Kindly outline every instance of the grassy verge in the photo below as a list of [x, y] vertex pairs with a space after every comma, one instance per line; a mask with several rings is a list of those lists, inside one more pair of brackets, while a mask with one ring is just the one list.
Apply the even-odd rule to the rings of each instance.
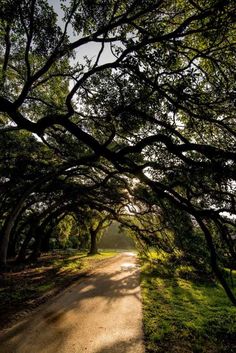
[[13, 265], [9, 271], [4, 273], [0, 277], [0, 328], [6, 327], [19, 317], [23, 316], [27, 311], [31, 310], [45, 301], [49, 296], [54, 295], [64, 288], [85, 275], [87, 271], [96, 267], [102, 261], [118, 254], [114, 251], [103, 251], [100, 255], [89, 256], [85, 253], [73, 251], [58, 251], [42, 255], [36, 264], [18, 265]]
[[179, 267], [178, 269], [168, 266], [167, 258], [152, 265], [149, 261], [143, 261], [141, 281], [143, 303], [144, 323], [144, 327], [147, 353], [231, 353], [236, 352], [236, 308], [232, 306], [222, 288], [212, 281], [206, 279], [202, 280], [194, 275], [192, 267]]

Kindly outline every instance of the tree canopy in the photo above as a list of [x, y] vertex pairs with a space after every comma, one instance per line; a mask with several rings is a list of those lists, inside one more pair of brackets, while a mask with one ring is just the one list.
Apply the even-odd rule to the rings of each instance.
[[[193, 224], [204, 237], [212, 268], [234, 304], [236, 300], [221, 270], [225, 263], [235, 266], [235, 180], [236, 176], [235, 123], [235, 101], [236, 97], [235, 80], [236, 64], [235, 60], [236, 6], [234, 1], [207, 0], [197, 1], [192, 0], [108, 1], [62, 1], [61, 5], [64, 16], [61, 20], [63, 25], [59, 26], [56, 13], [46, 0], [3, 0], [0, 15], [1, 52], [0, 56], [1, 72], [0, 110], [1, 114], [1, 139], [7, 138], [6, 151], [10, 153], [16, 148], [11, 141], [14, 132], [14, 141], [20, 140], [20, 154], [24, 155], [24, 142], [32, 155], [35, 147], [34, 168], [28, 153], [24, 166], [18, 156], [15, 166], [5, 168], [6, 156], [1, 162], [3, 191], [8, 190], [10, 196], [2, 212], [1, 261], [6, 261], [6, 250], [15, 222], [23, 211], [27, 201], [38, 193], [41, 203], [60, 193], [71, 205], [72, 209], [89, 207], [111, 213], [113, 217], [119, 217], [119, 206], [137, 202], [136, 213], [141, 213], [153, 209], [166, 227], [171, 227], [186, 239], [189, 231], [181, 231], [186, 224], [190, 233]], [[94, 45], [95, 50], [93, 57], [81, 55], [89, 45]], [[13, 190], [17, 187], [19, 195], [15, 203], [11, 205]], [[46, 167], [39, 154], [49, 155]], [[153, 239], [143, 231], [143, 239]], [[14, 176], [15, 169], [20, 170], [18, 176]], [[29, 177], [31, 184], [25, 181]]]

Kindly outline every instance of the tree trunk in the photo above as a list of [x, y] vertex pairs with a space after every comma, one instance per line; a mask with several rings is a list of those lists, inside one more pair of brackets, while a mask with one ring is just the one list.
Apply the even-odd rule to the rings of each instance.
[[33, 237], [33, 233], [31, 231], [31, 229], [30, 229], [21, 247], [18, 255], [16, 261], [19, 262], [25, 262], [26, 257], [26, 253], [29, 243]]
[[4, 266], [6, 265], [8, 246], [11, 233], [12, 230], [19, 215], [23, 208], [25, 202], [29, 195], [39, 186], [48, 179], [44, 177], [39, 180], [39, 181], [32, 184], [22, 195], [19, 199], [17, 204], [8, 216], [5, 222], [2, 235], [0, 239], [0, 266]]
[[7, 258], [15, 258], [17, 253], [16, 250], [16, 248], [17, 236], [15, 228], [12, 232], [12, 235], [9, 240], [7, 255]]
[[93, 255], [98, 254], [97, 241], [97, 232], [92, 229], [90, 229], [90, 250], [88, 254], [89, 255]]
[[24, 204], [25, 199], [21, 198], [17, 205], [7, 218], [6, 220], [3, 228], [3, 232], [0, 241], [0, 266], [5, 266], [6, 264], [7, 257], [8, 247], [10, 236], [12, 229], [14, 226], [18, 216]]
[[108, 220], [108, 216], [105, 216], [107, 217], [101, 219], [98, 224], [95, 230], [92, 225], [89, 230], [90, 234], [90, 250], [88, 254], [89, 255], [93, 255], [98, 254], [97, 240], [97, 236], [101, 230], [107, 227], [107, 224], [104, 228], [104, 223]]
[[33, 250], [32, 252], [29, 256], [27, 260], [27, 261], [32, 262], [36, 262], [40, 256], [41, 254], [41, 241], [38, 239], [36, 239], [34, 244], [33, 246]]
[[36, 262], [39, 257], [40, 257], [41, 253], [41, 247], [43, 235], [42, 234], [42, 225], [38, 225], [35, 230], [34, 235], [35, 241], [33, 245], [33, 249], [30, 255], [27, 260], [31, 262]]
[[213, 242], [213, 240], [209, 230], [202, 220], [200, 218], [196, 217], [195, 217], [203, 232], [204, 233], [207, 244], [210, 251], [211, 259], [211, 265], [213, 270], [215, 274], [225, 291], [228, 297], [232, 303], [236, 306], [236, 299], [227, 282], [221, 272], [217, 262], [217, 256]]
[[44, 252], [49, 252], [50, 250], [50, 237], [52, 232], [51, 228], [43, 237], [41, 247], [41, 251]]

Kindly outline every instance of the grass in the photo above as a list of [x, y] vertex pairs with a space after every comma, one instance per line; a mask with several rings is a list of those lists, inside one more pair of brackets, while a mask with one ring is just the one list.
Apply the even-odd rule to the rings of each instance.
[[207, 279], [200, 281], [198, 277], [194, 276], [193, 269], [188, 266], [179, 266], [178, 268], [168, 265], [168, 257], [161, 261], [159, 260], [154, 265], [148, 261], [143, 261], [141, 281], [144, 321], [144, 327], [147, 353], [222, 353], [231, 353], [236, 352], [236, 308], [231, 305], [223, 289], [217, 284]]
[[102, 251], [102, 253], [93, 256], [89, 256], [84, 252], [80, 252], [73, 250], [68, 251], [57, 251], [42, 255], [38, 262], [32, 264], [22, 265], [14, 265], [10, 267], [10, 271], [4, 273], [0, 278], [0, 315], [1, 317], [0, 328], [6, 327], [21, 313], [31, 309], [45, 301], [48, 296], [53, 295], [85, 275], [87, 271], [96, 267], [102, 261], [118, 254], [116, 251]]
[[115, 251], [104, 251], [98, 254], [89, 256], [87, 253], [83, 252], [72, 251], [68, 251], [63, 253], [63, 257], [56, 257], [58, 258], [52, 260], [52, 266], [57, 269], [57, 273], [59, 274], [64, 272], [75, 273], [82, 269], [85, 270], [90, 269], [90, 268], [94, 262], [95, 261], [99, 261], [113, 256], [117, 254]]

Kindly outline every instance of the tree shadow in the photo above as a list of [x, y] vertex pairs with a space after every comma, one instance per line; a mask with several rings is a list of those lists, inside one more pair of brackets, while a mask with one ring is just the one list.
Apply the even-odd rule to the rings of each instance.
[[127, 341], [125, 340], [121, 340], [113, 342], [112, 344], [103, 346], [94, 352], [95, 353], [126, 353], [130, 352], [139, 353], [144, 353], [144, 348], [142, 342], [143, 341], [139, 338], [136, 337]]
[[[44, 305], [39, 313], [35, 312], [27, 319], [17, 325], [0, 336], [0, 345], [6, 353], [18, 352], [18, 347], [23, 347], [23, 352], [28, 353], [35, 353], [42, 352], [47, 346], [47, 352], [54, 352], [61, 351], [61, 347], [65, 342], [75, 328], [73, 320], [68, 319], [69, 316], [76, 318], [78, 326], [78, 320], [80, 313], [83, 309], [85, 303], [91, 302], [98, 297], [102, 305], [97, 309], [105, 315], [109, 313], [112, 302], [116, 307], [116, 302], [122, 297], [124, 299], [131, 297], [140, 302], [139, 291], [139, 272], [137, 268], [126, 271], [116, 270], [115, 272], [102, 270], [93, 275], [88, 276], [85, 281], [79, 284], [74, 284], [62, 293], [58, 295], [56, 301], [54, 298]], [[135, 343], [122, 341], [117, 343], [120, 351], [113, 347], [112, 351], [123, 352]], [[97, 352], [111, 352], [110, 347], [104, 347], [104, 349]], [[111, 316], [116, 314], [111, 311]], [[20, 353], [22, 348], [19, 348]]]

